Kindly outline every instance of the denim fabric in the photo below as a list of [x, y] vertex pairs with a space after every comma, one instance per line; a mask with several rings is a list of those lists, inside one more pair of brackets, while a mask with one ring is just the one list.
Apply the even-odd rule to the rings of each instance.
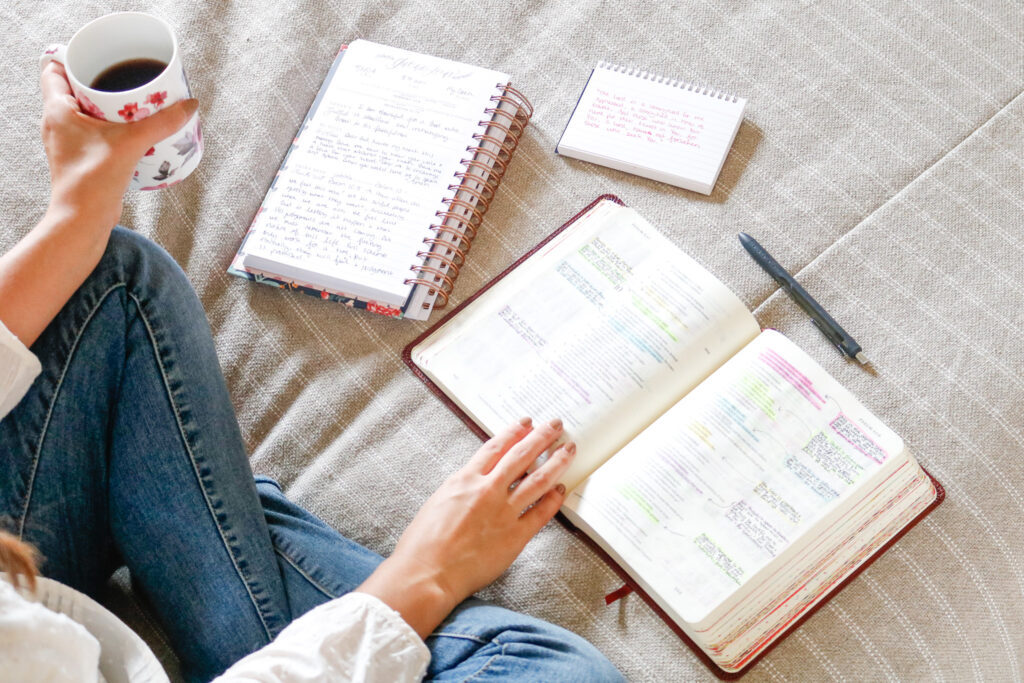
[[624, 680], [616, 668], [591, 644], [576, 634], [538, 619], [502, 608], [478, 599], [469, 599], [456, 608], [425, 642], [433, 655], [425, 678], [438, 681], [538, 681], [564, 683], [598, 683]]
[[[244, 655], [266, 644], [291, 621], [318, 604], [356, 588], [382, 558], [346, 538], [287, 499], [272, 480], [254, 481], [203, 310], [183, 273], [166, 253], [146, 239], [119, 227], [98, 267], [32, 347], [44, 369], [24, 399], [0, 424], [0, 525], [38, 547], [45, 559], [42, 573], [95, 597], [113, 570], [124, 563], [167, 633], [190, 680], [209, 680]], [[621, 677], [591, 645], [563, 629], [478, 601], [467, 601], [427, 641], [433, 656], [429, 675], [442, 680], [614, 680]]]

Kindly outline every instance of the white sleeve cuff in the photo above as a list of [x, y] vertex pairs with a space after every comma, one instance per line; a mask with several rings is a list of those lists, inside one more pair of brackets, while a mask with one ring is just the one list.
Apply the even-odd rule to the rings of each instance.
[[292, 622], [273, 642], [236, 663], [216, 681], [220, 683], [293, 683], [316, 680], [358, 681], [368, 683], [409, 681], [418, 682], [424, 677], [431, 655], [421, 639], [399, 614], [377, 598], [365, 593], [354, 592], [321, 605]]
[[37, 357], [0, 321], [0, 419], [6, 416], [23, 397], [34, 380], [41, 373], [41, 365]]

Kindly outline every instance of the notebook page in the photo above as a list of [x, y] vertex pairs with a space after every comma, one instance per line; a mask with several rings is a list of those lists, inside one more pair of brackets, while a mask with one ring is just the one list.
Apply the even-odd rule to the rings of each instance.
[[557, 153], [597, 163], [690, 189], [710, 194], [742, 119], [746, 99], [706, 95], [675, 82], [663, 80], [647, 74], [634, 74], [610, 65], [599, 64], [592, 74], [557, 147]]
[[694, 385], [759, 333], [758, 325], [739, 299], [723, 284], [674, 245], [633, 210], [604, 201], [464, 310], [434, 338], [416, 348], [412, 358], [491, 434], [529, 414], [538, 422], [560, 417], [565, 422], [566, 438], [576, 440], [579, 455], [562, 480], [570, 489]]
[[498, 83], [508, 82], [507, 74], [359, 40], [349, 45], [310, 116], [264, 202], [243, 248], [245, 265], [399, 306], [406, 301], [413, 286], [404, 284], [433, 224], [463, 159]]
[[618, 453], [568, 496], [566, 507], [620, 556], [685, 621], [696, 624], [750, 582], [768, 563], [806, 540], [810, 528], [827, 521], [856, 494], [870, 488], [905, 461], [903, 441], [795, 345], [777, 332], [767, 330]]

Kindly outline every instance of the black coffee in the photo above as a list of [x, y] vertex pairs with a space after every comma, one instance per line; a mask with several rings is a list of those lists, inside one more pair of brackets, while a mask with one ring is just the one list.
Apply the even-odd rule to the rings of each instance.
[[119, 92], [133, 89], [141, 86], [153, 80], [162, 73], [168, 64], [159, 60], [143, 58], [120, 62], [106, 69], [96, 77], [90, 87], [96, 90], [111, 92]]

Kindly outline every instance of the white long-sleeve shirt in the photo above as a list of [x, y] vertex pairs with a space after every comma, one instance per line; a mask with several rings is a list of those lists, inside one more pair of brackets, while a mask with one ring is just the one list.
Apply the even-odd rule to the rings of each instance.
[[[168, 679], [143, 641], [119, 620], [88, 597], [56, 582], [41, 580], [37, 597], [16, 590], [0, 577], [0, 664], [5, 678], [30, 683], [35, 681], [120, 683], [163, 682]], [[399, 614], [375, 597], [355, 591], [313, 609], [290, 624], [273, 642], [235, 663], [216, 683], [293, 683], [312, 681], [419, 681], [424, 675], [431, 656], [424, 643]], [[25, 394], [41, 370], [39, 360], [0, 322], [0, 419], [4, 418]]]
[[37, 357], [8, 330], [0, 320], [0, 419], [6, 416], [22, 398], [41, 371], [41, 366]]

